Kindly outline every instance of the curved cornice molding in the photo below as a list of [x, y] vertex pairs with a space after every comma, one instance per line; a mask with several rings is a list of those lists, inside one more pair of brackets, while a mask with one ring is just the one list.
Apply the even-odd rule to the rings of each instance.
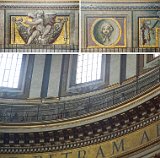
[[[132, 139], [132, 134], [134, 134], [139, 137], [141, 137], [137, 139], [143, 139], [144, 132], [146, 137], [146, 131], [154, 130], [152, 137], [154, 137], [155, 138], [146, 142], [148, 143], [143, 144], [139, 144], [139, 146], [135, 146], [130, 150], [124, 152], [124, 153], [120, 154], [122, 157], [133, 153], [143, 149], [150, 146], [151, 145], [156, 143], [159, 142], [160, 138], [158, 134], [157, 132], [156, 134], [157, 127], [158, 129], [160, 125], [158, 120], [160, 119], [160, 115], [158, 114], [140, 122], [130, 126], [111, 132], [107, 131], [96, 134], [92, 132], [85, 129], [79, 133], [76, 134], [78, 134], [78, 138], [75, 137], [75, 133], [72, 137], [69, 132], [68, 135], [71, 139], [65, 140], [65, 135], [62, 130], [58, 132], [58, 141], [56, 138], [55, 133], [51, 132], [50, 133], [49, 138], [49, 142], [45, 142], [45, 135], [43, 132], [37, 133], [34, 135], [33, 133], [29, 133], [29, 142], [31, 143], [24, 144], [25, 141], [22, 139], [20, 140], [24, 142], [20, 144], [15, 143], [13, 139], [15, 137], [13, 134], [9, 136], [9, 142], [11, 143], [2, 145], [2, 140], [1, 138], [1, 143], [0, 152], [6, 154], [21, 154], [28, 153], [28, 154], [32, 153], [47, 152], [51, 152], [67, 150], [82, 148], [91, 145], [90, 148], [91, 146], [96, 144], [100, 145], [100, 143], [107, 143], [112, 141], [116, 139], [118, 140], [122, 140], [123, 138], [127, 138]], [[143, 131], [141, 133], [142, 136], [138, 135], [139, 131]], [[18, 136], [18, 138], [22, 137], [22, 133], [21, 136], [15, 135]], [[133, 145], [132, 142], [130, 145], [134, 146]], [[85, 134], [83, 133], [87, 133], [87, 135]], [[11, 136], [12, 139], [10, 139]]]
[[[122, 157], [142, 149], [155, 143], [160, 140], [160, 103], [159, 105], [160, 99], [160, 94], [154, 97], [131, 109], [126, 110], [124, 112], [102, 120], [96, 121], [82, 125], [77, 126], [77, 124], [73, 127], [64, 128], [60, 130], [58, 129], [43, 131], [42, 129], [38, 132], [33, 128], [26, 133], [26, 128], [21, 131], [17, 132], [5, 129], [4, 131], [0, 129], [0, 153], [9, 154], [22, 153], [20, 154], [29, 153], [50, 152], [68, 150], [75, 149], [97, 144], [103, 143], [107, 143], [115, 139], [121, 140], [128, 137], [132, 141], [132, 133], [135, 138], [140, 137], [137, 142], [148, 139], [147, 140], [147, 144], [143, 145], [142, 143], [137, 147], [132, 148], [122, 153]], [[146, 139], [146, 132], [152, 134]], [[22, 127], [17, 127], [16, 131], [20, 128]], [[142, 133], [139, 135], [139, 131]], [[130, 137], [127, 135], [131, 135]]]

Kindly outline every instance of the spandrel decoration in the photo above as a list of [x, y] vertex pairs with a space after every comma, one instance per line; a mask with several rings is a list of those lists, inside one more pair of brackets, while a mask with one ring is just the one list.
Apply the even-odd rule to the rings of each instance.
[[11, 44], [18, 44], [31, 45], [29, 44], [37, 45], [62, 44], [70, 44], [70, 20], [69, 16], [65, 16], [54, 14], [47, 14], [40, 10], [33, 13], [28, 13], [28, 15], [27, 16], [21, 15], [11, 16]]

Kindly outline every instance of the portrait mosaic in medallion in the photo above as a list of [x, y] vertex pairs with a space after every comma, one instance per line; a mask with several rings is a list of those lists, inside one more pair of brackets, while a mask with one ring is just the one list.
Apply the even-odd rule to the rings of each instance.
[[88, 48], [101, 48], [106, 47], [110, 48], [115, 47], [126, 47], [126, 19], [124, 18], [112, 18], [106, 17], [108, 18], [89, 18], [87, 19], [88, 23], [87, 27], [88, 33], [87, 38]]

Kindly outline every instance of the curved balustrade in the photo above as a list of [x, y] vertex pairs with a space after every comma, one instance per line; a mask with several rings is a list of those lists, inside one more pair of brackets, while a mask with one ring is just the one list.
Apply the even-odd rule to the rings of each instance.
[[160, 68], [156, 68], [150, 72], [138, 78], [130, 83], [121, 86], [112, 90], [108, 91], [98, 94], [82, 98], [74, 99], [67, 101], [61, 101], [54, 103], [49, 104], [31, 105], [6, 105], [4, 104], [0, 105], [0, 122], [3, 123], [21, 123], [38, 122], [54, 120], [61, 119], [68, 119], [74, 117], [79, 117], [79, 116], [100, 110], [109, 108], [113, 106], [118, 103], [121, 103], [130, 99], [154, 86], [158, 85], [160, 81]]

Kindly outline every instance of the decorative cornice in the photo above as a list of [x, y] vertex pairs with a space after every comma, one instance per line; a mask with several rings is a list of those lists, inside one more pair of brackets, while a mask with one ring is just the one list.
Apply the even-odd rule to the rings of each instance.
[[18, 9], [25, 8], [25, 9], [29, 8], [38, 9], [36, 8], [41, 9], [58, 9], [58, 10], [62, 9], [69, 10], [74, 10], [72, 9], [76, 10], [80, 8], [79, 7], [78, 3], [64, 4], [59, 4], [55, 3], [57, 4], [48, 3], [50, 4], [46, 3], [34, 3], [36, 4], [28, 3], [21, 3], [17, 4], [13, 3], [4, 3], [0, 2], [0, 9], [5, 9], [20, 8]]
[[127, 3], [123, 4], [125, 3], [121, 4], [120, 2], [117, 6], [114, 2], [114, 4], [110, 3], [111, 4], [105, 3], [101, 3], [97, 2], [99, 3], [82, 3], [81, 9], [85, 11], [86, 10], [109, 10], [109, 11], [113, 10], [117, 10], [121, 11], [126, 10], [159, 10], [160, 8], [160, 4], [159, 2], [155, 3], [148, 3], [147, 1], [147, 6], [145, 2], [144, 4], [142, 3], [137, 3], [139, 4], [138, 6], [136, 2], [133, 6], [133, 2], [132, 4]]
[[107, 119], [77, 127], [67, 129], [57, 130], [44, 132], [26, 133], [28, 134], [20, 133], [8, 133], [2, 134], [1, 132], [0, 138], [0, 142], [1, 146], [0, 149], [0, 153], [10, 154], [17, 153], [29, 153], [44, 152], [59, 151], [69, 149], [77, 148], [90, 145], [99, 143], [111, 140], [125, 135], [146, 127], [160, 120], [160, 107], [159, 103], [160, 99], [160, 96], [152, 99], [148, 102], [142, 104], [132, 109], [120, 114]]

